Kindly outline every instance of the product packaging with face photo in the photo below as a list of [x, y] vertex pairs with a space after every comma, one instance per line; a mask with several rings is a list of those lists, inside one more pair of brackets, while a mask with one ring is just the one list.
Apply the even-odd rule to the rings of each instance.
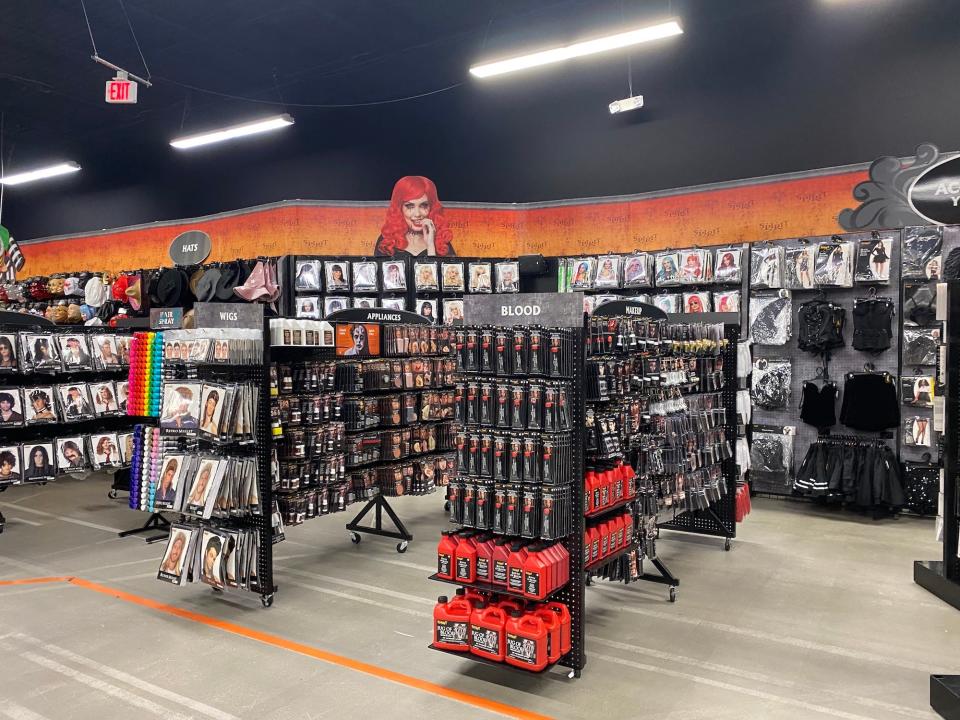
[[358, 293], [363, 292], [375, 293], [379, 291], [378, 263], [373, 261], [358, 261], [353, 263], [353, 291]]
[[89, 466], [86, 454], [85, 441], [83, 436], [78, 435], [55, 439], [57, 466], [60, 472], [70, 474], [82, 472]]
[[406, 280], [406, 270], [405, 263], [401, 261], [390, 260], [381, 262], [381, 267], [383, 287], [384, 291], [391, 292], [404, 291], [407, 289]]
[[438, 263], [434, 261], [418, 261], [414, 263], [414, 275], [415, 291], [420, 292], [439, 291], [438, 268]]
[[14, 373], [19, 371], [20, 367], [20, 363], [18, 351], [18, 335], [12, 334], [0, 334], [0, 375], [7, 373]]
[[25, 360], [25, 366], [37, 372], [56, 372], [62, 370], [59, 347], [53, 334], [33, 333], [26, 333], [21, 336], [22, 353]]
[[159, 569], [157, 576], [159, 580], [181, 586], [185, 582], [190, 570], [189, 558], [193, 556], [194, 544], [194, 537], [200, 534], [199, 530], [187, 525], [173, 524], [170, 529], [168, 541]]
[[95, 417], [89, 388], [87, 383], [69, 383], [56, 386], [58, 396], [60, 404], [60, 415], [65, 422], [74, 422], [89, 419]]
[[20, 452], [20, 446], [16, 445], [9, 446], [0, 446], [0, 486], [15, 484], [20, 484], [22, 481], [22, 472]]
[[328, 296], [324, 298], [324, 317], [329, 317], [332, 313], [347, 309], [351, 306], [350, 302], [351, 298], [347, 296]]
[[350, 282], [350, 262], [341, 260], [331, 261], [324, 261], [326, 287], [327, 291], [332, 293], [339, 292], [349, 292], [351, 287]]
[[318, 296], [300, 296], [296, 297], [296, 318], [319, 319], [321, 316], [321, 298]]
[[295, 268], [295, 290], [299, 292], [319, 292], [322, 288], [322, 283], [320, 269], [320, 262], [315, 260], [297, 260]]
[[470, 293], [492, 293], [492, 264], [489, 262], [470, 262], [468, 265], [469, 289]]
[[155, 509], [177, 510], [181, 507], [184, 483], [183, 478], [190, 477], [191, 468], [188, 461], [188, 456], [182, 455], [169, 455], [163, 457], [159, 465], [160, 473], [157, 484], [154, 502]]
[[786, 248], [784, 256], [784, 287], [788, 289], [810, 289], [814, 287], [814, 270], [816, 258], [816, 246], [802, 239], [799, 245]]
[[0, 427], [9, 427], [20, 426], [24, 424], [24, 415], [23, 402], [20, 387], [0, 387]]
[[94, 413], [96, 417], [119, 415], [120, 411], [116, 388], [113, 381], [91, 383], [89, 387], [92, 399]]
[[648, 288], [653, 286], [653, 273], [652, 269], [654, 262], [653, 257], [647, 253], [638, 253], [624, 257], [623, 277], [623, 285], [627, 288]]
[[113, 335], [94, 335], [90, 337], [94, 358], [96, 369], [104, 370], [117, 368], [123, 365], [117, 342], [117, 337]]
[[401, 297], [395, 298], [388, 298], [381, 298], [381, 306], [386, 309], [402, 310], [406, 310], [406, 298]]
[[416, 310], [418, 314], [434, 323], [437, 321], [437, 300], [418, 297], [416, 300]]
[[742, 279], [741, 248], [716, 248], [714, 251], [714, 281], [719, 284], [728, 283], [740, 283]]
[[443, 299], [443, 323], [446, 325], [455, 325], [463, 323], [463, 300], [457, 299]]
[[95, 433], [90, 436], [91, 454], [92, 465], [95, 470], [107, 467], [117, 467], [123, 464], [119, 451], [119, 441], [116, 433]]
[[579, 257], [570, 259], [571, 267], [571, 275], [570, 286], [574, 291], [579, 290], [591, 289], [593, 286], [593, 282], [595, 271], [596, 259], [592, 257]]
[[502, 261], [495, 264], [496, 289], [498, 293], [519, 293], [519, 263], [515, 261]]
[[93, 359], [91, 355], [87, 335], [72, 335], [58, 335], [59, 346], [64, 368], [68, 371], [75, 370], [89, 370], [93, 368]]
[[177, 432], [198, 430], [202, 383], [195, 382], [165, 381], [163, 388], [163, 402], [159, 424], [162, 429]]
[[465, 288], [464, 275], [464, 264], [461, 262], [441, 262], [441, 287], [444, 292], [464, 292]]
[[56, 476], [56, 457], [53, 443], [40, 441], [31, 443], [25, 443], [22, 447], [22, 453], [23, 481], [27, 483], [34, 482], [46, 482], [54, 480]]

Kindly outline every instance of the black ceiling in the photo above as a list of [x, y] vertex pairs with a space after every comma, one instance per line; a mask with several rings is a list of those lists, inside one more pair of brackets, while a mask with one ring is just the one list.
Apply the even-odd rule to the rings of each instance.
[[[283, 199], [385, 199], [398, 175], [423, 173], [436, 179], [443, 200], [521, 201], [630, 193], [871, 160], [881, 154], [908, 155], [921, 141], [932, 141], [943, 150], [958, 148], [960, 46], [955, 1], [939, 0], [296, 0], [205, 2], [194, 0], [126, 0], [125, 4], [156, 84], [141, 88], [138, 106], [111, 106], [103, 103], [103, 84], [111, 73], [90, 60], [90, 42], [79, 0], [17, 0], [6, 5], [0, 31], [0, 107], [5, 115], [4, 154], [8, 171], [68, 158], [80, 162], [84, 171], [66, 178], [7, 190], [3, 221], [20, 239], [202, 214]], [[467, 75], [469, 64], [668, 17], [680, 17], [686, 34], [632, 50], [634, 91], [646, 95], [647, 107], [637, 113], [611, 117], [605, 105], [627, 94], [626, 54], [619, 52], [481, 82]], [[186, 153], [166, 145], [173, 136], [283, 111], [292, 113], [296, 126], [272, 135]], [[100, 55], [139, 74], [145, 73], [119, 0], [86, 0]], [[296, 104], [360, 103], [424, 93], [459, 83], [450, 90], [405, 103], [346, 109], [296, 108]], [[262, 103], [233, 100], [186, 86], [266, 101]]]

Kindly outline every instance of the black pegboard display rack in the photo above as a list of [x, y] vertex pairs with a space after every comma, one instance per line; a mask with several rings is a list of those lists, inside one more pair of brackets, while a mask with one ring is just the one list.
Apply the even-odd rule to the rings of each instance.
[[[871, 285], [855, 283], [852, 288], [835, 287], [791, 290], [791, 337], [784, 346], [752, 344], [753, 359], [788, 359], [792, 365], [790, 394], [785, 407], [777, 409], [764, 409], [752, 403], [752, 425], [795, 427], [796, 432], [793, 438], [793, 465], [782, 483], [751, 477], [751, 490], [770, 495], [791, 496], [794, 476], [809, 447], [819, 436], [817, 428], [803, 423], [798, 415], [803, 382], [815, 379], [824, 365], [822, 355], [800, 350], [798, 346], [799, 329], [798, 308], [805, 302], [821, 298], [845, 308], [844, 346], [829, 352], [829, 378], [838, 384], [837, 414], [841, 408], [845, 374], [852, 372], [864, 372], [866, 362], [872, 364], [874, 370], [899, 377], [900, 353], [900, 337], [895, 324], [891, 347], [880, 354], [869, 354], [852, 348], [853, 320], [852, 311], [856, 299], [870, 297], [870, 287], [876, 287], [876, 297], [890, 297], [896, 305], [898, 317], [902, 306], [899, 300], [901, 234], [899, 230], [881, 232], [882, 237], [892, 239], [889, 283]], [[873, 237], [870, 232], [774, 241], [770, 244], [785, 248], [796, 247], [803, 241], [814, 247], [821, 242], [830, 242], [832, 236], [852, 242], [855, 254], [860, 240]], [[877, 438], [876, 433], [864, 433], [838, 424], [832, 431], [837, 434], [861, 436], [865, 439]], [[891, 429], [885, 441], [897, 450], [899, 432]], [[750, 293], [778, 291], [754, 290]]]
[[943, 520], [942, 559], [933, 561], [914, 561], [914, 581], [955, 608], [960, 609], [960, 334], [950, 333], [951, 329], [960, 325], [960, 281], [948, 282], [947, 313], [945, 390], [945, 425], [943, 430], [944, 448], [941, 487], [943, 495]]
[[[686, 511], [665, 522], [658, 523], [661, 530], [671, 530], [724, 538], [724, 550], [730, 550], [732, 541], [736, 536], [737, 525], [736, 516], [736, 498], [739, 474], [735, 455], [722, 462], [722, 470], [727, 490], [720, 500], [705, 510]], [[731, 322], [730, 314], [704, 313], [697, 315], [668, 314], [668, 321], [673, 323], [693, 321], [707, 323], [719, 321], [724, 322], [724, 336], [727, 342], [722, 351], [724, 384], [721, 395], [727, 418], [724, 429], [726, 439], [731, 447], [735, 447], [737, 434], [737, 412], [736, 408], [737, 386], [737, 345], [740, 335], [739, 322]]]

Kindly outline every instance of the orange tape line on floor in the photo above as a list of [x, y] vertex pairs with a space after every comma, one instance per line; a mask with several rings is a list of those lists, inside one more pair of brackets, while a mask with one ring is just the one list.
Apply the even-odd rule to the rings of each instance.
[[40, 584], [62, 582], [67, 582], [72, 579], [68, 577], [41, 577], [37, 578], [32, 578], [9, 580], [0, 580], [0, 587], [8, 586], [23, 585]]
[[37, 581], [49, 581], [64, 580], [71, 584], [128, 602], [222, 630], [253, 640], [396, 683], [519, 720], [550, 720], [549, 716], [538, 714], [471, 694], [442, 686], [434, 683], [283, 638], [272, 634], [245, 627], [234, 623], [173, 606], [79, 578], [69, 578], [37, 579]]

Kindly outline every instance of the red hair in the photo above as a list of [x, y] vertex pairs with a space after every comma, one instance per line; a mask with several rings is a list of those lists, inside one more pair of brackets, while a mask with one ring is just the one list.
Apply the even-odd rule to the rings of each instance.
[[391, 199], [381, 231], [382, 239], [379, 248], [383, 253], [392, 256], [398, 250], [405, 250], [407, 246], [406, 234], [407, 224], [402, 213], [402, 207], [404, 203], [426, 195], [430, 206], [428, 216], [433, 222], [436, 228], [435, 243], [437, 256], [449, 255], [452, 234], [444, 214], [444, 210], [438, 198], [435, 184], [428, 178], [421, 176], [406, 176], [399, 179], [394, 187]]

